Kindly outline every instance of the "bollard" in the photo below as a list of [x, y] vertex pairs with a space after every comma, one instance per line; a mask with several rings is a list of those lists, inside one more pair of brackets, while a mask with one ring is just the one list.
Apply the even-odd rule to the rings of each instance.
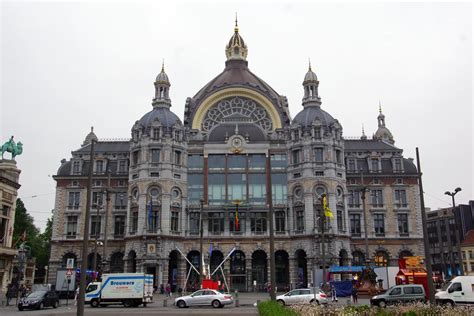
[[167, 307], [167, 303], [168, 299], [166, 297], [163, 301], [163, 307]]
[[239, 307], [240, 305], [239, 301], [239, 297], [238, 290], [235, 290], [235, 307]]

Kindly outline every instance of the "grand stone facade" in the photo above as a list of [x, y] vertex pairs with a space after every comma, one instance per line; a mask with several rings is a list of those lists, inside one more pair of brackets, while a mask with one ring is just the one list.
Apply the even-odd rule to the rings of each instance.
[[[205, 268], [212, 271], [234, 247], [234, 252], [223, 268], [226, 279], [232, 289], [248, 290], [263, 289], [270, 276], [268, 212], [271, 204], [274, 210], [276, 279], [279, 288], [293, 287], [311, 282], [313, 271], [322, 268], [322, 229], [326, 236], [326, 265], [361, 265], [367, 257], [379, 265], [395, 265], [399, 256], [423, 254], [422, 232], [416, 169], [412, 161], [403, 157], [402, 150], [394, 146], [394, 137], [385, 125], [385, 118], [380, 109], [379, 128], [372, 138], [345, 139], [339, 121], [323, 110], [318, 90], [319, 80], [310, 66], [304, 78], [302, 109], [291, 121], [286, 99], [248, 69], [247, 47], [236, 26], [234, 33], [226, 47], [226, 68], [186, 102], [183, 123], [171, 110], [170, 81], [163, 68], [155, 80], [155, 94], [150, 111], [132, 125], [130, 141], [99, 141], [92, 129], [81, 147], [73, 152], [69, 160], [63, 160], [56, 176], [57, 186], [49, 280], [55, 279], [57, 269], [64, 268], [68, 258], [74, 258], [77, 265], [87, 262], [89, 268], [93, 268], [94, 240], [101, 241], [98, 250], [99, 269], [106, 271], [142, 271], [155, 274], [155, 285], [170, 283], [173, 287], [197, 287], [196, 275], [183, 256], [199, 267], [199, 234], [201, 215], [203, 224]], [[367, 200], [369, 254], [364, 251], [363, 209], [361, 205], [361, 180], [370, 191]], [[93, 168], [94, 175], [91, 218], [84, 219], [88, 168]], [[85, 223], [90, 224], [91, 248], [88, 258], [81, 258], [82, 233]], [[322, 228], [321, 196], [326, 193], [334, 217]], [[93, 166], [88, 165], [91, 140], [97, 140]], [[222, 280], [222, 274], [218, 272], [213, 276]], [[241, 203], [236, 211], [236, 200]]]

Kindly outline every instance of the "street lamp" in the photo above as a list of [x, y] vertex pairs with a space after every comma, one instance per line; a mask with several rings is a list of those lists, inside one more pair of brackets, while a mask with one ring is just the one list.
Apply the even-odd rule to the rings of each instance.
[[95, 246], [94, 250], [93, 267], [93, 271], [97, 271], [97, 265], [98, 248], [97, 250], [98, 244], [98, 239], [100, 232], [100, 219], [99, 214], [100, 210], [102, 207], [101, 203], [98, 203], [101, 201], [97, 201], [96, 207], [97, 211], [96, 216], [96, 221], [94, 226], [95, 232]]
[[202, 199], [200, 199], [200, 246], [200, 262], [199, 266], [200, 288], [202, 288], [203, 278], [203, 267], [204, 261], [203, 263], [204, 258], [203, 253], [203, 208], [204, 200]]
[[[461, 243], [459, 230], [457, 221], [457, 217], [455, 213], [455, 206], [456, 208], [455, 201], [455, 195], [462, 190], [459, 186], [452, 192], [446, 191], [445, 194], [451, 196], [452, 200], [452, 207], [455, 223], [457, 228], [456, 233], [456, 238], [458, 254], [458, 258], [460, 269], [460, 274], [464, 276], [463, 261], [462, 263], [461, 247], [460, 243]], [[464, 222], [463, 217], [463, 215], [460, 209], [459, 212], [461, 220], [461, 226]], [[461, 233], [463, 234], [464, 232], [461, 227]]]
[[360, 172], [361, 184], [361, 195], [363, 211], [364, 225], [364, 233], [365, 243], [366, 261], [366, 266], [369, 266], [370, 257], [369, 253], [368, 232], [367, 218], [366, 205], [366, 198], [367, 188], [364, 184], [363, 172], [361, 168]]

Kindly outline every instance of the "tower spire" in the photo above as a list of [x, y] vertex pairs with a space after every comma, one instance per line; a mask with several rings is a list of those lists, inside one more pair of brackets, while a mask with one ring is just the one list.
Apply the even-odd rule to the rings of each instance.
[[164, 57], [162, 60], [162, 67], [161, 72], [165, 73], [164, 72]]
[[309, 71], [312, 71], [311, 65], [311, 61], [310, 57], [308, 58], [309, 64]]
[[235, 29], [234, 27], [235, 32], [238, 32], [238, 19], [237, 12], [235, 12]]
[[239, 32], [237, 12], [236, 11], [235, 18], [235, 22], [234, 33], [226, 46], [226, 54], [227, 60], [246, 60], [248, 51], [245, 43], [243, 39], [240, 35]]

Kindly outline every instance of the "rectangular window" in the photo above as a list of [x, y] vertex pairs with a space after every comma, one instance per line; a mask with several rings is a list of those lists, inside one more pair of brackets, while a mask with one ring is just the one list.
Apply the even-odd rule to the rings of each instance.
[[69, 192], [68, 203], [68, 208], [73, 209], [78, 209], [80, 205], [80, 192]]
[[379, 163], [378, 159], [371, 159], [371, 168], [372, 172], [378, 172], [379, 170]]
[[228, 194], [228, 201], [230, 202], [234, 200], [238, 200], [245, 201], [247, 200], [246, 189], [247, 189], [247, 185], [246, 174], [228, 174], [227, 177], [227, 182], [228, 188], [227, 186]]
[[154, 140], [158, 140], [160, 137], [160, 129], [158, 128], [153, 128], [152, 131], [152, 139]]
[[360, 237], [361, 235], [361, 215], [359, 214], [349, 214], [350, 224], [350, 232], [352, 236], [356, 237]]
[[119, 216], [115, 216], [114, 227], [114, 237], [117, 238], [122, 238], [124, 237], [125, 229], [125, 215], [117, 215]]
[[227, 162], [227, 166], [228, 170], [233, 171], [242, 171], [246, 169], [247, 159], [245, 155], [230, 155], [226, 158], [228, 158]]
[[225, 204], [225, 175], [223, 174], [209, 174], [208, 177], [208, 195], [209, 205], [220, 205]]
[[266, 166], [266, 159], [265, 155], [259, 154], [251, 154], [253, 155], [249, 155], [249, 160], [248, 162], [250, 171], [264, 171]]
[[396, 190], [394, 191], [395, 199], [395, 207], [398, 208], [406, 208], [407, 206], [406, 190]]
[[323, 148], [315, 148], [314, 152], [315, 154], [315, 161], [317, 162], [321, 162], [319, 163], [323, 162]]
[[314, 135], [316, 139], [321, 139], [321, 128], [319, 127], [315, 127], [314, 130]]
[[170, 228], [172, 232], [179, 232], [179, 210], [177, 209], [172, 209], [171, 212], [171, 226]]
[[248, 200], [249, 204], [256, 205], [264, 205], [266, 202], [266, 179], [265, 174], [249, 174], [248, 177], [249, 195]]
[[119, 168], [118, 172], [121, 173], [126, 173], [128, 171], [127, 168], [127, 161], [125, 160], [120, 160], [119, 163]]
[[402, 171], [402, 163], [401, 159], [398, 159], [398, 158], [394, 160], [394, 171], [398, 171], [398, 172]]
[[300, 232], [304, 231], [304, 209], [300, 208], [298, 208], [295, 210], [296, 218], [296, 227], [295, 225], [296, 231]]
[[73, 164], [73, 174], [80, 174], [80, 161], [74, 161]]
[[339, 165], [340, 164], [342, 163], [342, 155], [341, 150], [335, 150], [336, 161]]
[[283, 211], [276, 211], [275, 214], [275, 228], [276, 232], [284, 232], [285, 230], [285, 212]]
[[213, 212], [208, 214], [209, 218], [209, 232], [213, 234], [222, 234], [224, 230], [224, 213], [222, 212]]
[[147, 231], [153, 233], [157, 233], [159, 228], [160, 228], [160, 207], [158, 206], [153, 205], [150, 213], [149, 206], [147, 206], [146, 215], [146, 219]]
[[337, 228], [339, 232], [343, 232], [344, 230], [344, 224], [343, 211], [341, 210], [337, 210], [336, 212], [337, 224]]
[[262, 234], [266, 232], [267, 228], [267, 214], [263, 212], [250, 212], [249, 215], [250, 215], [250, 219], [251, 231], [254, 233], [258, 234]]
[[131, 209], [130, 227], [130, 232], [132, 233], [136, 233], [138, 229], [138, 209], [139, 208], [135, 207]]
[[285, 170], [287, 167], [287, 155], [285, 154], [272, 154], [271, 157], [271, 169], [274, 170]]
[[287, 176], [286, 174], [278, 173], [274, 173], [271, 175], [272, 191], [272, 195], [273, 203], [276, 204], [285, 204], [287, 200]]
[[381, 190], [372, 190], [372, 189], [370, 190], [371, 194], [371, 201], [372, 207], [383, 207], [384, 203], [383, 202], [383, 191]]
[[78, 216], [72, 215], [68, 215], [70, 216], [67, 216], [66, 238], [71, 239], [72, 239], [76, 238], [77, 230], [77, 228]]
[[160, 160], [160, 150], [158, 149], [151, 149], [151, 162], [154, 163], [158, 163]]
[[200, 213], [198, 212], [190, 212], [189, 215], [189, 230], [190, 234], [195, 235], [197, 235], [199, 232], [200, 220]]
[[384, 214], [374, 214], [374, 224], [375, 234], [377, 237], [381, 237], [385, 236], [385, 227]]
[[348, 203], [349, 207], [354, 208], [359, 208], [360, 206], [360, 193], [362, 193], [358, 190], [349, 190], [348, 201]]
[[181, 165], [182, 161], [181, 160], [181, 151], [175, 151], [174, 154], [174, 164], [177, 165]]
[[103, 173], [104, 171], [104, 161], [100, 160], [97, 160], [96, 163], [96, 173]]
[[191, 171], [195, 171], [202, 170], [204, 166], [204, 162], [203, 157], [202, 155], [188, 155], [188, 170]]
[[297, 164], [301, 162], [301, 150], [293, 150], [292, 153], [292, 164]]
[[101, 216], [98, 216], [95, 215], [91, 216], [90, 234], [91, 238], [93, 235], [95, 238], [96, 234], [98, 236], [100, 235], [101, 227]]
[[126, 192], [119, 192], [115, 193], [115, 208], [118, 209], [125, 209], [127, 204], [127, 196]]
[[209, 155], [208, 158], [208, 170], [211, 171], [220, 171], [225, 169], [225, 155]]
[[355, 159], [347, 159], [347, 171], [350, 172], [355, 172], [356, 170]]
[[192, 203], [198, 203], [203, 196], [203, 174], [188, 174], [188, 198], [191, 204]]
[[245, 217], [246, 213], [244, 212], [239, 211], [238, 214], [238, 227], [236, 227], [235, 222], [236, 224], [235, 217], [235, 212], [230, 212], [229, 215], [229, 228], [231, 232], [245, 232]]
[[139, 158], [139, 151], [135, 151], [133, 152], [132, 153], [132, 165], [136, 166], [138, 164]]
[[408, 236], [409, 232], [408, 227], [408, 214], [398, 214], [398, 227], [399, 235], [402, 236]]
[[102, 207], [103, 205], [103, 192], [92, 192], [92, 206], [93, 208]]

